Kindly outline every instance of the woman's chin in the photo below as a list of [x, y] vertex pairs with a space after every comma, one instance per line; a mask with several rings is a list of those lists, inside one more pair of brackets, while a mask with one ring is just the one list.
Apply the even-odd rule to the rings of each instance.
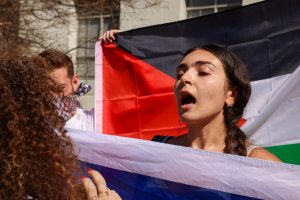
[[198, 112], [197, 114], [195, 113], [189, 112], [185, 112], [180, 115], [180, 117], [181, 121], [187, 124], [197, 124], [201, 123], [205, 121], [207, 121], [208, 118], [204, 116], [200, 116]]
[[191, 116], [191, 114], [186, 112], [184, 113], [182, 113], [180, 117], [182, 122], [187, 123], [187, 124], [192, 123], [198, 120], [194, 118], [196, 117]]

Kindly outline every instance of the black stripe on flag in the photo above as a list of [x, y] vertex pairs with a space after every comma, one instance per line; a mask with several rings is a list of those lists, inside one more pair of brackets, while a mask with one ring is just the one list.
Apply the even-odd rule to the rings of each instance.
[[300, 4], [298, 0], [270, 0], [243, 7], [210, 15], [182, 21], [132, 30], [118, 34], [118, 45], [136, 57], [145, 61], [170, 76], [175, 77], [175, 68], [179, 63], [182, 55], [186, 49], [206, 43], [215, 43], [228, 46], [241, 57], [248, 67], [252, 81], [270, 78], [276, 76], [288, 74], [294, 71], [300, 63]]

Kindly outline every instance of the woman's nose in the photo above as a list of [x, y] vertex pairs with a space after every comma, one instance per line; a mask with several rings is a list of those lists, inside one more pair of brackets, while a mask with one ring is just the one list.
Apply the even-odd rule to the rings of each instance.
[[183, 84], [191, 84], [192, 77], [191, 76], [191, 72], [190, 71], [187, 71], [182, 75], [181, 79]]

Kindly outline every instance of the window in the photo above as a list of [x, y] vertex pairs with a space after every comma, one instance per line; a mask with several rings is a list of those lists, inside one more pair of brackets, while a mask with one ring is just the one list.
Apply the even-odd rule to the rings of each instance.
[[112, 17], [109, 15], [98, 15], [100, 16], [85, 17], [79, 18], [78, 39], [78, 44], [79, 48], [77, 50], [77, 73], [81, 79], [87, 81], [90, 79], [94, 79], [95, 76], [94, 71], [95, 47], [95, 43], [98, 39], [99, 36], [103, 34], [106, 30], [112, 29]]
[[191, 18], [195, 17], [202, 16], [210, 14], [215, 13], [226, 10], [242, 6], [242, 0], [186, 0], [187, 14], [187, 18]]
[[95, 44], [98, 40], [98, 37], [102, 35], [106, 31], [112, 29], [119, 29], [120, 0], [74, 0], [76, 8], [78, 19], [78, 27], [76, 55], [76, 59], [75, 64], [76, 68], [76, 72], [79, 76], [80, 80], [89, 84], [92, 88], [90, 92], [86, 95], [82, 96], [79, 100], [85, 109], [90, 109], [94, 107], [95, 83]]

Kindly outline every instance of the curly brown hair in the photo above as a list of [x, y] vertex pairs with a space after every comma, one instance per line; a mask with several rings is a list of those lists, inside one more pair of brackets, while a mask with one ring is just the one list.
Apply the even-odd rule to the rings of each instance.
[[41, 59], [23, 58], [4, 59], [0, 60], [0, 158], [0, 199], [26, 199], [31, 196], [34, 199], [76, 199], [75, 191], [74, 187], [77, 181], [75, 175], [78, 169], [73, 147], [70, 139], [66, 134], [64, 127], [64, 120], [59, 117], [56, 106], [53, 103], [53, 94], [58, 93], [61, 89], [49, 78], [47, 74], [40, 65], [46, 64]]

